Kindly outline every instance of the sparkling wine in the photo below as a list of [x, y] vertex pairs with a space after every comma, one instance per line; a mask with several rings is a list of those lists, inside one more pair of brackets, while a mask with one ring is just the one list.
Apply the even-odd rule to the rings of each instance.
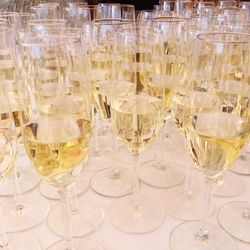
[[205, 172], [208, 176], [215, 177], [220, 175], [222, 171], [226, 170], [237, 158], [245, 143], [249, 135], [249, 125], [248, 121], [238, 116], [231, 113], [221, 112], [202, 112], [195, 115], [185, 117], [184, 128], [186, 140], [190, 153], [198, 168]]
[[114, 131], [121, 140], [128, 146], [130, 150], [141, 150], [150, 144], [154, 138], [158, 135], [159, 130], [163, 123], [162, 102], [157, 98], [149, 96], [139, 95], [133, 95], [121, 97], [112, 103], [111, 109], [112, 115], [112, 124]]
[[23, 140], [27, 153], [33, 164], [40, 174], [55, 185], [67, 185], [72, 182], [75, 175], [79, 174], [79, 171], [81, 171], [82, 165], [87, 159], [89, 148], [89, 143], [92, 126], [90, 120], [81, 119], [77, 116], [63, 115], [52, 116], [45, 114], [47, 115], [41, 115], [37, 123], [31, 123], [26, 125], [23, 130]]

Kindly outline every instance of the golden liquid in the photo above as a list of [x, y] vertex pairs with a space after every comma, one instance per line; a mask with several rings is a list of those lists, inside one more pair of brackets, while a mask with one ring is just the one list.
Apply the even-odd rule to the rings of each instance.
[[162, 75], [157, 75], [159, 76], [154, 76], [147, 81], [146, 84], [145, 89], [148, 94], [152, 96], [157, 97], [163, 98], [163, 104], [164, 112], [168, 112], [170, 110], [171, 106], [172, 99], [174, 92], [175, 86], [179, 84], [180, 79], [176, 76]]
[[91, 134], [91, 123], [89, 120], [79, 119], [77, 117], [64, 115], [55, 117], [48, 115], [40, 116], [38, 123], [32, 123], [25, 126], [23, 130], [23, 139], [26, 151], [33, 164], [39, 173], [41, 175], [57, 186], [62, 186], [70, 184], [74, 180], [74, 176], [79, 174], [81, 171], [82, 165], [87, 159], [89, 148], [89, 142]]
[[136, 85], [137, 92], [141, 92], [144, 87], [145, 87], [147, 82], [149, 82], [152, 74], [152, 65], [148, 63], [139, 63], [136, 62], [132, 63], [127, 63], [122, 65], [121, 68], [122, 79], [127, 81], [132, 82]]
[[119, 138], [128, 146], [130, 150], [141, 150], [150, 144], [153, 140], [158, 134], [159, 130], [163, 123], [163, 114], [161, 105], [162, 105], [161, 101], [157, 98], [141, 95], [131, 95], [133, 96], [122, 97], [118, 99], [113, 103], [111, 108], [112, 120], [112, 124], [114, 131]]
[[249, 135], [249, 123], [245, 120], [238, 116], [233, 114], [220, 112], [210, 112], [204, 113], [202, 112], [195, 116], [186, 116], [184, 126], [186, 140], [190, 153], [198, 168], [205, 172], [206, 175], [213, 177], [218, 176], [221, 172], [225, 170], [236, 160], [246, 141]]
[[[16, 150], [15, 140], [13, 134], [11, 130], [7, 128], [0, 128], [0, 181], [6, 178], [11, 172], [14, 166], [14, 162]], [[1, 114], [1, 118], [3, 118], [3, 114]], [[2, 124], [2, 119], [0, 122], [1, 126]]]
[[108, 92], [111, 85], [109, 81], [100, 81], [96, 83], [94, 90], [94, 96], [95, 106], [102, 118], [106, 120], [107, 119], [111, 118], [110, 102], [108, 100]]
[[216, 104], [217, 106], [219, 102], [221, 106], [219, 97], [210, 93], [206, 92], [203, 92], [195, 91], [190, 94], [188, 94], [184, 92], [176, 93], [173, 97], [171, 108], [171, 114], [173, 121], [177, 128], [178, 129], [182, 132], [183, 132], [183, 128], [184, 118], [187, 116], [191, 115], [191, 110], [194, 112], [207, 111], [211, 110]]

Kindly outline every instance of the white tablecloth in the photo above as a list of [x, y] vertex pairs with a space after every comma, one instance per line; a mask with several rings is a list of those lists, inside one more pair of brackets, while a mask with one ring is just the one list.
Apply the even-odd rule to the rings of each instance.
[[[90, 188], [82, 195], [88, 198], [94, 199], [102, 205], [106, 213], [104, 221], [100, 227], [94, 232], [86, 237], [98, 241], [103, 246], [105, 250], [165, 250], [169, 249], [169, 236], [172, 229], [182, 221], [172, 218], [167, 213], [164, 223], [159, 228], [152, 232], [139, 235], [135, 235], [122, 232], [114, 228], [109, 221], [107, 214], [108, 207], [114, 199], [103, 197], [95, 193]], [[236, 197], [224, 198], [212, 197], [216, 204], [216, 211], [211, 218], [210, 223], [218, 227], [217, 216], [218, 209], [225, 203], [231, 201], [247, 201], [250, 197], [250, 176], [245, 176], [233, 175], [238, 178], [247, 185], [244, 192]], [[22, 233], [35, 236], [39, 241], [43, 249], [45, 249], [60, 238], [51, 232], [46, 223], [46, 221], [32, 229]], [[170, 148], [169, 152], [166, 151], [165, 156], [171, 161], [177, 162], [185, 166], [193, 163], [184, 149], [180, 147], [177, 151], [175, 147]], [[141, 186], [141, 193], [159, 199], [164, 189], [153, 188], [142, 183]], [[237, 245], [240, 250], [250, 250], [250, 244], [246, 244], [239, 241], [235, 240]], [[86, 171], [86, 176], [91, 176], [93, 172], [89, 166]], [[147, 149], [147, 157], [153, 155], [153, 149]], [[40, 195], [38, 187], [30, 192]], [[48, 200], [51, 207], [55, 204], [56, 201]], [[22, 161], [27, 161], [28, 165], [28, 159], [24, 157]], [[122, 166], [129, 167], [131, 166], [121, 163]], [[101, 163], [105, 164], [109, 167], [108, 163]], [[249, 232], [250, 234], [250, 228], [248, 228]]]

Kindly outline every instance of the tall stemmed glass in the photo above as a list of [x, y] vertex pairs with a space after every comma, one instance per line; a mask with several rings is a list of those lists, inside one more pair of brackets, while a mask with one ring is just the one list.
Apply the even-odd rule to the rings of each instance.
[[[164, 46], [164, 59], [163, 64], [158, 67], [162, 67], [161, 74], [164, 85], [160, 87], [157, 78], [145, 82], [145, 87], [150, 95], [155, 96], [159, 95], [158, 90], [162, 87], [165, 92], [164, 96], [165, 114], [165, 118], [166, 124], [170, 117], [171, 103], [174, 87], [180, 83], [183, 73], [184, 75], [186, 64], [186, 58], [181, 49], [182, 43], [180, 36], [182, 32], [182, 26], [186, 23], [187, 19], [186, 18], [170, 17], [161, 17], [152, 19], [152, 27], [161, 30], [163, 34]], [[170, 147], [171, 142], [171, 135], [169, 136], [167, 145], [165, 145], [165, 135], [164, 130], [161, 138], [160, 153], [158, 158], [144, 163], [141, 166], [140, 176], [141, 180], [150, 185], [157, 187], [168, 187], [175, 186], [183, 182], [185, 176], [182, 169], [176, 164], [167, 161], [164, 157], [164, 148], [168, 146]], [[175, 150], [179, 147], [176, 145]], [[174, 138], [173, 144], [176, 139]]]
[[[209, 94], [203, 98], [213, 98], [218, 99], [212, 108], [205, 111], [197, 109], [195, 105], [191, 105], [191, 109], [186, 113], [183, 126], [185, 133], [185, 139], [188, 146], [189, 152], [198, 169], [204, 173], [206, 186], [203, 209], [203, 217], [201, 223], [197, 222], [189, 222], [180, 224], [171, 232], [170, 239], [170, 245], [171, 249], [219, 249], [223, 248], [228, 249], [236, 249], [235, 242], [221, 229], [209, 226], [208, 217], [208, 209], [213, 182], [237, 159], [249, 135], [250, 130], [249, 125], [249, 113], [248, 115], [250, 93], [249, 88], [249, 48], [250, 35], [235, 33], [208, 33], [206, 34], [200, 34], [194, 43], [193, 55], [190, 62], [190, 73], [186, 82], [190, 87], [190, 99], [193, 100], [193, 91], [198, 91]], [[237, 83], [239, 88], [230, 88]]]
[[[13, 195], [13, 199], [8, 199], [2, 206], [0, 217], [2, 226], [9, 232], [13, 232], [22, 231], [31, 228], [40, 223], [46, 218], [49, 209], [48, 204], [44, 198], [32, 194], [20, 195], [19, 179], [22, 181], [26, 180], [30, 184], [38, 184], [41, 178], [35, 174], [35, 182], [29, 182], [29, 178], [32, 178], [34, 172], [30, 171], [19, 171], [18, 168], [14, 168], [13, 177], [12, 179], [8, 179], [7, 182], [1, 185], [1, 194], [6, 189], [6, 195]], [[21, 127], [20, 122], [21, 118], [21, 114], [28, 114], [30, 103], [27, 97], [23, 99], [24, 104], [22, 108], [19, 107], [19, 99], [17, 91], [18, 80], [14, 44], [13, 33], [9, 30], [5, 28], [0, 28], [0, 50], [1, 54], [0, 59], [0, 70], [3, 79], [2, 82], [6, 88], [6, 92], [9, 97], [11, 111], [13, 115], [16, 128], [16, 137], [21, 136]], [[19, 173], [20, 178], [17, 177]], [[31, 187], [29, 184], [27, 187]]]
[[[90, 56], [91, 69], [93, 73], [92, 83], [93, 87], [93, 94], [96, 108], [99, 113], [110, 129], [110, 120], [111, 116], [110, 105], [110, 97], [109, 92], [112, 70], [112, 61], [114, 56], [113, 46], [114, 34], [120, 29], [130, 26], [132, 22], [122, 19], [102, 19], [94, 21], [93, 34], [94, 38], [89, 50]], [[91, 180], [91, 186], [93, 190], [102, 195], [112, 197], [120, 197], [132, 192], [132, 183], [133, 177], [132, 172], [130, 169], [118, 166], [118, 163], [115, 157], [115, 152], [117, 152], [117, 146], [112, 133], [110, 140], [112, 144], [112, 165], [106, 166], [106, 168], [95, 173]], [[117, 55], [116, 61], [119, 63], [119, 55]]]
[[[16, 134], [14, 120], [9, 103], [9, 100], [7, 90], [1, 70], [0, 71], [0, 104], [1, 109], [0, 128], [0, 153], [1, 157], [0, 170], [0, 178], [2, 182], [13, 170], [15, 162], [17, 147], [18, 144]], [[0, 229], [0, 245], [3, 250], [13, 249], [28, 250], [39, 250], [41, 249], [37, 241], [33, 237], [29, 236], [24, 236], [13, 234], [11, 236], [7, 236], [5, 232], [6, 230], [5, 225], [7, 224], [1, 222]], [[2, 210], [2, 206], [4, 203], [1, 197], [1, 214], [7, 211]], [[4, 36], [3, 35], [3, 31], [0, 31], [0, 37]]]
[[[114, 58], [113, 61], [113, 77], [110, 88], [111, 98], [111, 117], [112, 127], [115, 134], [127, 147], [130, 151], [133, 157], [134, 163], [134, 179], [133, 194], [120, 198], [112, 203], [109, 209], [109, 216], [112, 224], [120, 230], [131, 233], [143, 233], [151, 231], [158, 227], [164, 221], [164, 212], [157, 202], [150, 199], [150, 198], [139, 193], [139, 155], [147, 146], [151, 144], [158, 135], [163, 123], [163, 94], [154, 97], [147, 94], [143, 89], [146, 78], [154, 77], [157, 73], [157, 64], [162, 58], [163, 49], [162, 38], [157, 31], [150, 32], [146, 31], [144, 32], [137, 28], [121, 30], [117, 35], [115, 42], [115, 59], [119, 54], [121, 59], [118, 63]], [[157, 78], [161, 81], [161, 75]]]
[[[70, 211], [70, 187], [75, 181], [76, 177], [80, 175], [87, 160], [92, 129], [92, 115], [90, 89], [87, 62], [84, 58], [83, 44], [79, 38], [58, 35], [50, 36], [48, 35], [40, 36], [31, 36], [17, 42], [20, 72], [22, 79], [19, 83], [26, 85], [30, 91], [32, 102], [32, 111], [28, 121], [23, 121], [22, 127], [22, 131], [25, 148], [28, 155], [34, 166], [40, 175], [58, 188], [63, 204], [64, 215], [62, 219], [65, 219], [65, 238], [49, 247], [48, 249], [102, 249], [98, 243], [85, 239], [78, 239], [73, 241]], [[53, 72], [57, 77], [53, 82], [44, 82], [42, 77], [43, 73], [49, 71]]]

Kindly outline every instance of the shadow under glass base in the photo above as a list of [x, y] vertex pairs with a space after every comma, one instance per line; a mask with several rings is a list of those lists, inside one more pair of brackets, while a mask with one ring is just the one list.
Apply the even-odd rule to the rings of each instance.
[[208, 226], [208, 238], [204, 239], [199, 239], [195, 236], [199, 230], [200, 226], [200, 222], [185, 222], [176, 226], [171, 233], [169, 241], [170, 247], [171, 250], [220, 250], [224, 249], [229, 250], [236, 250], [237, 248], [235, 243], [233, 240], [226, 232], [219, 228]]
[[[104, 250], [104, 249], [99, 243], [92, 240], [86, 239], [81, 239], [77, 238], [79, 239], [73, 239], [73, 248], [71, 249], [78, 250]], [[46, 249], [49, 250], [66, 250], [68, 249], [65, 240], [60, 240], [62, 241], [58, 241]]]
[[[80, 237], [88, 234], [98, 229], [102, 223], [104, 219], [104, 211], [102, 207], [94, 200], [83, 197], [78, 197], [78, 205], [77, 211], [74, 207], [72, 210], [71, 217], [73, 233], [73, 237]], [[65, 233], [65, 222], [63, 219], [61, 203], [57, 203], [51, 210], [48, 216], [47, 221], [49, 227], [56, 235], [63, 236]]]
[[220, 209], [218, 213], [218, 221], [221, 227], [232, 236], [237, 239], [247, 243], [250, 243], [250, 218], [244, 218], [243, 213], [246, 208], [248, 204], [247, 202], [239, 201], [237, 202], [230, 202], [223, 205]]
[[136, 208], [134, 205], [132, 196], [125, 196], [114, 201], [111, 205], [109, 209], [109, 218], [114, 227], [122, 231], [129, 233], [136, 234], [140, 234], [152, 231], [159, 227], [163, 222], [165, 218], [164, 210], [153, 200], [145, 196], [139, 196], [139, 207]]
[[91, 186], [92, 190], [99, 194], [103, 196], [110, 197], [121, 197], [127, 195], [132, 192], [132, 188], [134, 176], [134, 172], [132, 170], [125, 168], [117, 168], [114, 173], [111, 168], [109, 168], [96, 172], [96, 174], [92, 176], [91, 182]]
[[174, 163], [163, 161], [154, 160], [146, 162], [145, 162], [140, 165], [140, 179], [145, 183], [151, 186], [161, 188], [166, 188], [176, 186], [180, 184], [184, 181], [185, 177], [185, 171], [183, 167]]

